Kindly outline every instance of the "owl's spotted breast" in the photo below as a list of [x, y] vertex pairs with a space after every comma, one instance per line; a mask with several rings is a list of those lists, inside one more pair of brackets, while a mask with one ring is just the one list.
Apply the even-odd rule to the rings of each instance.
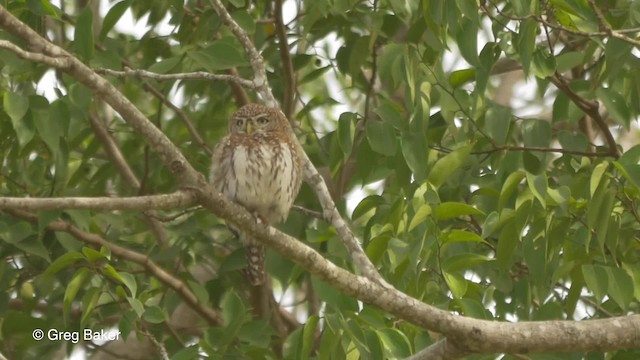
[[297, 157], [290, 146], [286, 143], [277, 143], [267, 142], [251, 146], [241, 143], [233, 149], [228, 171], [227, 188], [222, 191], [233, 200], [256, 212], [271, 222], [276, 223], [285, 220], [294, 199], [294, 191], [299, 181], [299, 167]]

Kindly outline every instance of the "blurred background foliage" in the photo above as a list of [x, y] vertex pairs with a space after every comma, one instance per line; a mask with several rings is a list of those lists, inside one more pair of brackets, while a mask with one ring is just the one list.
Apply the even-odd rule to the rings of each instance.
[[[262, 53], [274, 93], [293, 122], [307, 153], [326, 179], [335, 201], [382, 275], [398, 289], [429, 304], [470, 317], [508, 321], [599, 318], [638, 312], [640, 293], [640, 220], [638, 212], [640, 173], [636, 120], [640, 111], [639, 3], [630, 1], [548, 0], [479, 1], [321, 0], [253, 1], [229, 0], [226, 6]], [[10, 212], [0, 212], [0, 351], [10, 359], [61, 358], [75, 350], [75, 356], [98, 359], [127, 358], [159, 358], [163, 347], [170, 359], [244, 357], [259, 358], [404, 358], [439, 339], [436, 335], [345, 296], [275, 252], [268, 252], [267, 267], [274, 281], [275, 298], [289, 317], [287, 331], [277, 331], [264, 319], [252, 319], [241, 273], [242, 253], [222, 222], [202, 209], [177, 209], [145, 215], [126, 211], [98, 212], [79, 210], [42, 211], [29, 221]], [[168, 193], [177, 189], [171, 175], [132, 128], [75, 79], [1, 49], [0, 195], [16, 197], [114, 196]], [[17, 0], [1, 2], [15, 16], [95, 69], [143, 69], [162, 74], [202, 71], [252, 78], [248, 57], [207, 1], [79, 1]], [[259, 101], [250, 90], [222, 82], [105, 76], [181, 149], [195, 168], [207, 174], [211, 148], [225, 132], [228, 116], [246, 101]], [[214, 327], [181, 313], [182, 298], [139, 265], [84, 243], [67, 232], [46, 230], [46, 224], [59, 219], [148, 257], [185, 282], [201, 302], [220, 310], [225, 325]], [[335, 264], [353, 270], [350, 258], [329, 224], [295, 209], [282, 229], [320, 251]], [[31, 339], [33, 328], [75, 331], [82, 329], [118, 329], [129, 343], [79, 343]], [[96, 126], [106, 128], [139, 182], [125, 178], [96, 134]], [[532, 359], [633, 359], [640, 357], [640, 350], [584, 354], [531, 354]], [[312, 191], [305, 185], [295, 204], [316, 211], [322, 211]], [[0, 38], [22, 43], [2, 30]], [[477, 356], [472, 359], [494, 359], [496, 355]], [[276, 9], [283, 6], [284, 25]], [[161, 223], [159, 232], [148, 224]]]

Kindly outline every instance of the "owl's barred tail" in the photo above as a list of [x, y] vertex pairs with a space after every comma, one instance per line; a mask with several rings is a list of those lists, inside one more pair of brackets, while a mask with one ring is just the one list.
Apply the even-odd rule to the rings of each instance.
[[260, 245], [245, 245], [246, 255], [248, 265], [245, 271], [247, 277], [249, 282], [254, 286], [258, 286], [263, 284], [265, 280], [265, 251], [264, 246]]

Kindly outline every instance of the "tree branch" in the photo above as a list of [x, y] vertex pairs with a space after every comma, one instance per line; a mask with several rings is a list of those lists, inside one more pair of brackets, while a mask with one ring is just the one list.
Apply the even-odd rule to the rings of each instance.
[[175, 73], [171, 74], [161, 74], [141, 69], [134, 69], [126, 68], [122, 71], [118, 71], [104, 68], [93, 69], [97, 74], [113, 76], [119, 78], [132, 77], [141, 79], [146, 78], [160, 81], [177, 80], [202, 80], [217, 81], [232, 82], [250, 89], [255, 89], [255, 84], [248, 80], [233, 75], [221, 74], [214, 74], [206, 72]]
[[82, 209], [86, 209], [98, 211], [126, 210], [133, 211], [164, 210], [193, 205], [197, 199], [192, 192], [180, 191], [170, 194], [129, 197], [73, 197], [51, 198], [29, 198], [7, 197], [0, 197], [0, 209], [9, 209], [30, 211], [49, 210]]
[[284, 85], [282, 111], [288, 119], [292, 116], [294, 110], [295, 86], [296, 88], [295, 78], [286, 31], [286, 28], [284, 24], [282, 12], [282, 0], [275, 0], [274, 5], [275, 28], [279, 43], [280, 58], [282, 62]]
[[470, 153], [476, 155], [485, 154], [489, 154], [497, 152], [506, 151], [524, 151], [537, 152], [556, 153], [587, 156], [590, 157], [616, 157], [609, 152], [601, 152], [583, 151], [558, 148], [530, 147], [517, 146], [509, 145], [503, 145], [494, 147], [488, 150], [474, 151]]
[[566, 80], [559, 74], [557, 73], [554, 75], [547, 78], [570, 98], [574, 103], [577, 106], [586, 114], [594, 120], [602, 132], [608, 145], [610, 155], [616, 158], [620, 156], [619, 150], [616, 142], [606, 122], [602, 117], [598, 110], [599, 106], [597, 102], [593, 101], [589, 101], [581, 97], [571, 89]]
[[253, 82], [255, 89], [267, 106], [277, 108], [278, 106], [276, 99], [273, 95], [268, 83], [264, 62], [261, 56], [246, 32], [235, 22], [220, 0], [210, 0], [210, 2], [224, 22], [238, 40], [239, 40], [249, 57], [252, 68], [254, 71], [254, 77]]

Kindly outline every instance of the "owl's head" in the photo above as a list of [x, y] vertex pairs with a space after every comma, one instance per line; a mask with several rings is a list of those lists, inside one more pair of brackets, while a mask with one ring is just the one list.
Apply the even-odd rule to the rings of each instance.
[[256, 104], [247, 104], [239, 109], [232, 115], [229, 126], [229, 133], [243, 133], [249, 135], [264, 134], [286, 130], [286, 119], [279, 110]]

